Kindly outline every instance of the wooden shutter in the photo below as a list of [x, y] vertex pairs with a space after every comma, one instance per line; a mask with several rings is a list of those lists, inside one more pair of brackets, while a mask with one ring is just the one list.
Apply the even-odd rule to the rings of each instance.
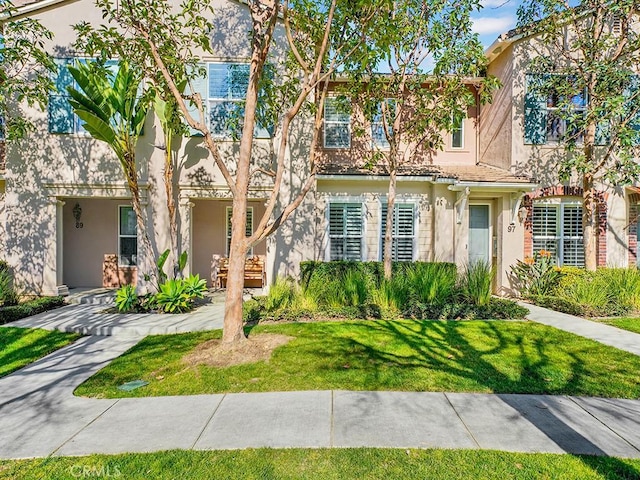
[[544, 250], [552, 253], [553, 256], [557, 258], [558, 228], [558, 205], [534, 205], [533, 210], [532, 228], [533, 232], [533, 251], [537, 252]]
[[[415, 226], [414, 223], [414, 204], [395, 204], [394, 209], [392, 235], [393, 239], [392, 246], [392, 261], [409, 262], [413, 261], [413, 250]], [[382, 204], [381, 235], [381, 247], [380, 251], [383, 252], [384, 246], [384, 237], [386, 225], [387, 208], [387, 204]]]
[[563, 205], [562, 230], [562, 265], [584, 266], [583, 226], [582, 223], [582, 207], [579, 205]]
[[547, 121], [546, 100], [545, 95], [540, 91], [546, 79], [546, 75], [536, 74], [527, 74], [526, 79], [526, 89], [524, 105], [524, 140], [525, 144], [546, 144], [546, 139]]
[[329, 226], [330, 248], [330, 260], [347, 260], [360, 261], [362, 258], [362, 237], [363, 231], [362, 208], [362, 204], [332, 203], [329, 207]]
[[67, 88], [73, 85], [74, 80], [69, 71], [68, 66], [73, 63], [73, 59], [54, 59], [57, 68], [57, 72], [54, 79], [55, 91], [50, 94], [48, 105], [48, 124], [50, 133], [74, 133], [74, 115], [73, 110], [69, 102], [69, 97]]

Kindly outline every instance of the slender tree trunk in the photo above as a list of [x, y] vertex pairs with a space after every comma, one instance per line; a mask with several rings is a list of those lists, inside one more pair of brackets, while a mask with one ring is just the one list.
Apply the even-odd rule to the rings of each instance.
[[[598, 254], [597, 249], [597, 204], [595, 199], [594, 178], [593, 173], [586, 171], [583, 175], [583, 215], [582, 219], [585, 262], [585, 268], [589, 271], [595, 271], [597, 267]], [[594, 150], [596, 128], [598, 127], [594, 121], [588, 123], [585, 133], [584, 146], [585, 163], [588, 165], [595, 165]], [[590, 92], [594, 86], [590, 84], [591, 87]]]
[[225, 312], [223, 330], [223, 343], [232, 343], [242, 341], [246, 339], [243, 329], [242, 307], [243, 303], [245, 262], [248, 249], [246, 239], [246, 221], [247, 189], [238, 184], [238, 191], [233, 201], [231, 233], [231, 242], [229, 256], [229, 264], [226, 291]]
[[[151, 243], [145, 223], [140, 198], [139, 188], [137, 180], [129, 178], [128, 184], [132, 195], [132, 207], [136, 216], [137, 226], [139, 234], [138, 235], [142, 242], [142, 249], [138, 248], [138, 257], [145, 257], [150, 254], [155, 258], [155, 254]], [[158, 281], [155, 269], [152, 268], [152, 271], [148, 273], [152, 281], [153, 285], [157, 286]], [[140, 269], [140, 262], [138, 262], [138, 269]], [[142, 250], [143, 255], [140, 254]]]
[[595, 194], [593, 178], [592, 174], [585, 174], [583, 178], [583, 215], [582, 219], [583, 227], [583, 236], [585, 259], [585, 268], [589, 271], [595, 271], [598, 265], [597, 238], [598, 234], [597, 229], [597, 204], [595, 198]]
[[[390, 162], [389, 181], [389, 185], [387, 203], [387, 210], [385, 231], [384, 240], [384, 255], [383, 259], [384, 267], [384, 274], [386, 280], [391, 279], [392, 275], [392, 266], [393, 226], [393, 222], [396, 194], [396, 176], [397, 174], [394, 162]], [[393, 155], [392, 151], [389, 155]]]
[[180, 254], [178, 250], [178, 238], [177, 217], [176, 204], [173, 185], [174, 177], [174, 166], [172, 148], [172, 140], [173, 136], [172, 132], [166, 132], [166, 151], [164, 177], [163, 176], [167, 200], [167, 209], [169, 217], [170, 239], [170, 243], [172, 263], [171, 269], [173, 277], [176, 278], [181, 274], [178, 269], [178, 265]]

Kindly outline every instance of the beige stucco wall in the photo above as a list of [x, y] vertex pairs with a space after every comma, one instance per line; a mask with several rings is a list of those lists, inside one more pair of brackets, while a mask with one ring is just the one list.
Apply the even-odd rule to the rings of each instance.
[[[56, 293], [58, 286], [68, 279], [75, 285], [92, 283], [99, 286], [96, 268], [103, 264], [88, 251], [80, 254], [79, 258], [92, 258], [88, 269], [92, 274], [81, 275], [67, 254], [75, 255], [82, 249], [90, 250], [94, 245], [80, 240], [91, 235], [63, 238], [72, 217], [68, 205], [63, 207], [61, 202], [68, 198], [121, 198], [125, 201], [130, 197], [119, 164], [107, 146], [84, 135], [48, 134], [47, 113], [24, 107], [24, 113], [33, 120], [36, 130], [24, 141], [13, 144], [9, 150], [7, 171], [6, 234], [11, 263], [16, 269], [18, 286], [28, 292]], [[174, 141], [177, 164], [175, 168], [174, 195], [179, 212], [178, 225], [178, 249], [182, 251], [191, 249], [194, 228], [191, 224], [192, 200], [206, 198], [219, 199], [230, 198], [229, 190], [218, 168], [198, 136]], [[137, 150], [143, 208], [154, 252], [143, 252], [139, 241], [140, 273], [148, 273], [156, 267], [153, 258], [170, 246], [169, 223], [163, 179], [164, 165], [163, 137], [159, 124], [149, 114]], [[213, 55], [202, 56], [203, 61], [246, 61], [249, 53], [247, 33], [252, 25], [246, 6], [232, 0], [215, 0], [213, 4], [217, 23], [212, 36]], [[75, 36], [71, 25], [86, 21], [98, 26], [104, 21], [92, 0], [61, 2], [56, 8], [49, 8], [32, 15], [54, 32], [54, 39], [46, 44], [49, 51], [56, 57], [72, 56], [71, 49]], [[296, 173], [286, 172], [282, 194], [296, 189], [287, 187], [287, 183], [296, 184], [293, 177], [306, 173], [308, 141], [304, 130], [297, 121], [291, 142], [286, 152], [287, 164], [293, 152], [303, 163], [294, 166]], [[267, 169], [271, 167], [273, 146], [266, 140], [256, 140], [253, 156], [254, 164]], [[252, 197], [266, 199], [273, 178], [258, 172], [253, 175], [251, 182]], [[221, 156], [233, 174], [238, 151], [237, 143], [221, 140], [218, 144]], [[281, 30], [273, 51], [282, 52]], [[191, 256], [186, 274], [198, 263]], [[200, 223], [195, 230], [196, 235], [203, 236], [197, 230], [206, 224]], [[267, 250], [265, 244], [257, 249]], [[276, 212], [284, 201], [280, 200]], [[142, 289], [146, 288], [141, 277]]]
[[[71, 288], [76, 287], [94, 287], [102, 285], [102, 274], [104, 254], [118, 254], [118, 206], [131, 204], [127, 199], [117, 200], [107, 199], [65, 198], [63, 209], [63, 250], [64, 254], [63, 273], [63, 282]], [[77, 203], [82, 208], [81, 220], [82, 228], [76, 228], [76, 222], [73, 216], [73, 209]]]
[[2, 178], [0, 181], [0, 259], [4, 260], [5, 256], [5, 248], [6, 238], [5, 225], [6, 221], [5, 214], [5, 182]]
[[[231, 202], [222, 200], [207, 200], [199, 199], [193, 201], [192, 220], [192, 226], [193, 230], [191, 250], [192, 254], [191, 270], [192, 274], [199, 274], [201, 278], [207, 279], [208, 283], [211, 284], [211, 263], [214, 254], [223, 257], [227, 256], [226, 245], [227, 240], [226, 231], [227, 208], [231, 208]], [[247, 208], [253, 208], [254, 227], [265, 211], [264, 202], [250, 201]], [[266, 243], [262, 242], [253, 248], [253, 255], [266, 255]]]
[[491, 104], [481, 106], [479, 130], [479, 161], [491, 165], [508, 170], [511, 168], [511, 156], [513, 105], [513, 48], [508, 48], [489, 64], [487, 73], [498, 78], [501, 82], [501, 88], [494, 92]]

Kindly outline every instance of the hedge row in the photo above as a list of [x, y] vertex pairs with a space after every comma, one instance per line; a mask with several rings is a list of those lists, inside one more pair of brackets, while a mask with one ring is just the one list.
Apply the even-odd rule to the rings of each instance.
[[0, 325], [50, 310], [56, 308], [60, 307], [65, 305], [64, 297], [59, 296], [53, 297], [43, 297], [28, 301], [18, 305], [2, 307], [0, 309]]

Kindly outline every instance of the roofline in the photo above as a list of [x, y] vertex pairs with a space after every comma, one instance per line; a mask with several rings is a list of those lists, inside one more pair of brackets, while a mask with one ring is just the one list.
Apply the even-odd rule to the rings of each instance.
[[[409, 175], [405, 176], [399, 175], [396, 180], [401, 181], [426, 182], [442, 184], [449, 184], [448, 189], [452, 191], [462, 191], [468, 187], [470, 188], [491, 191], [519, 191], [523, 192], [532, 191], [538, 188], [539, 184], [531, 182], [483, 182], [461, 181], [453, 177], [433, 175]], [[367, 181], [389, 181], [389, 175], [345, 174], [316, 174], [317, 180]]]

